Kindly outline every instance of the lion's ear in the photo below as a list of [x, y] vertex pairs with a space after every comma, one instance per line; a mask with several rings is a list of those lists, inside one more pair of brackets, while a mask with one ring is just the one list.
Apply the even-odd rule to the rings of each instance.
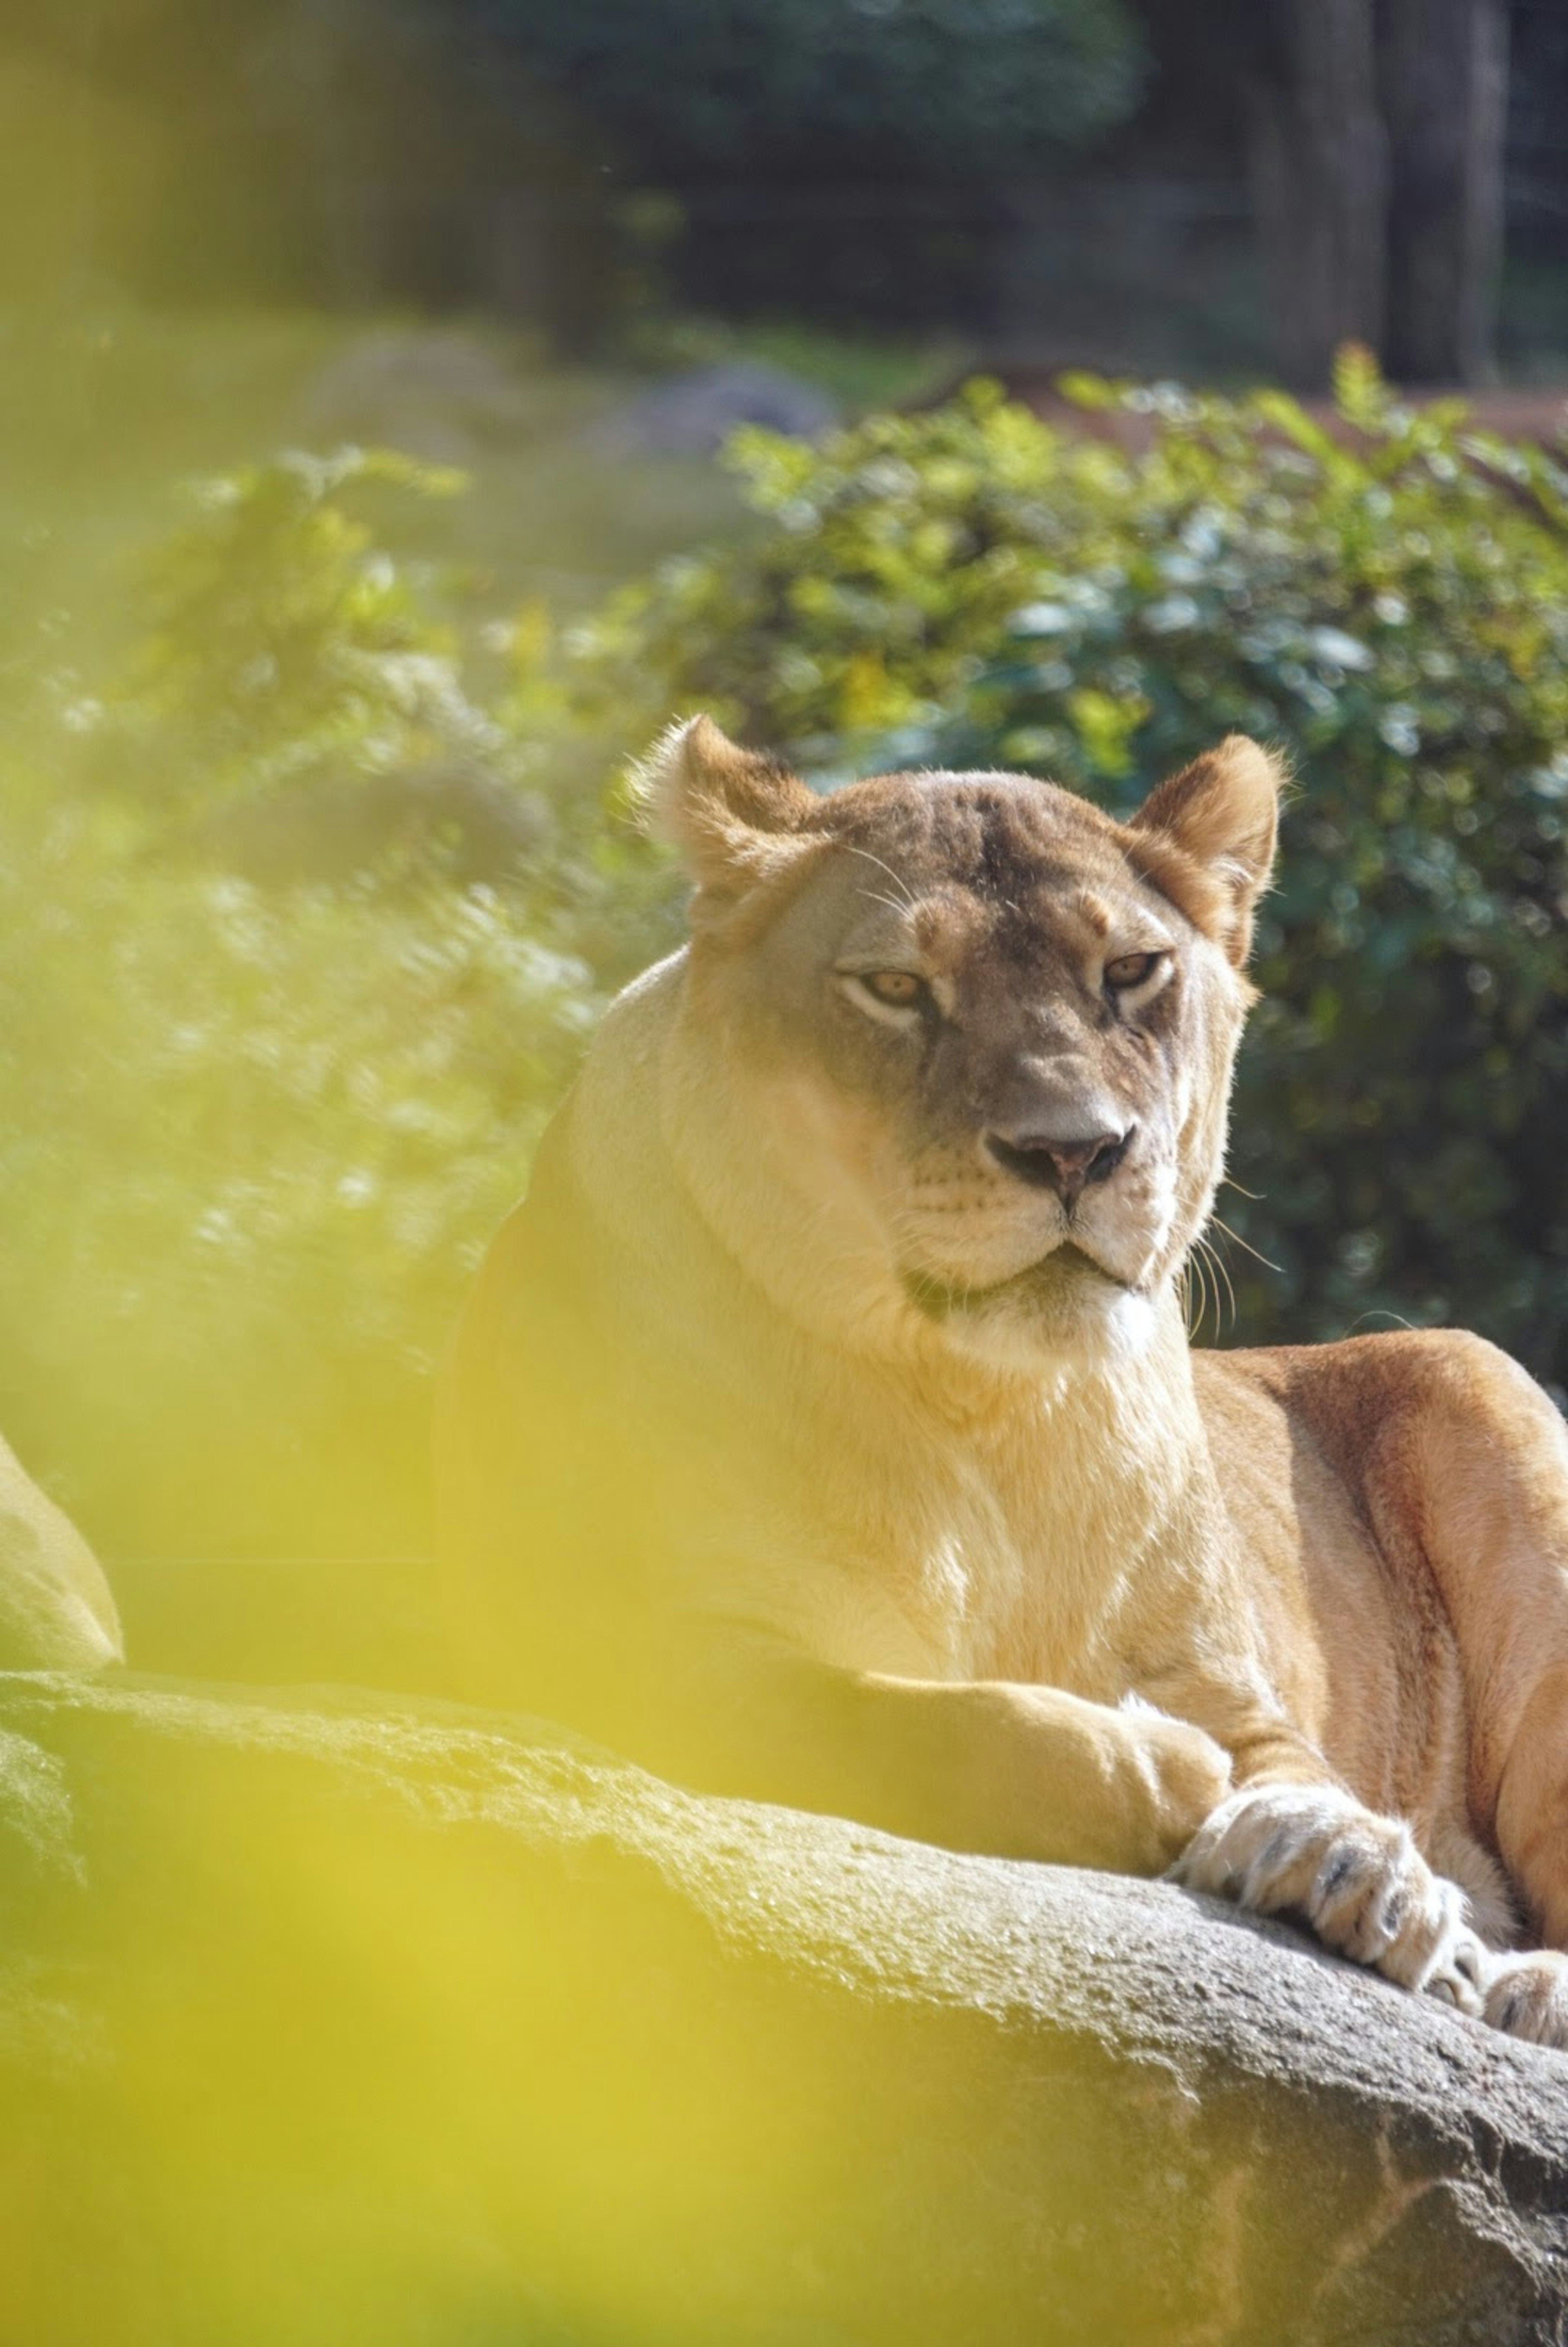
[[734, 744], [706, 714], [670, 726], [635, 771], [636, 786], [654, 833], [677, 846], [699, 890], [730, 900], [793, 862], [820, 817], [820, 800], [782, 764]]
[[[1255, 907], [1270, 877], [1275, 856], [1280, 795], [1288, 778], [1280, 761], [1247, 736], [1234, 734], [1157, 786], [1131, 822], [1151, 877], [1220, 944], [1238, 969], [1250, 951]], [[1179, 864], [1161, 853], [1168, 846], [1178, 851]]]

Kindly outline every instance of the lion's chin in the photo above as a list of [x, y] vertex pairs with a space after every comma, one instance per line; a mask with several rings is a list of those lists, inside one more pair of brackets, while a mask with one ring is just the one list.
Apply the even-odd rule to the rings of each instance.
[[1068, 1301], [1079, 1302], [1084, 1289], [1128, 1293], [1128, 1286], [1072, 1242], [1064, 1242], [1016, 1273], [983, 1286], [944, 1280], [933, 1272], [906, 1271], [902, 1276], [906, 1296], [927, 1318], [944, 1323], [955, 1317], [984, 1315], [999, 1308], [1050, 1313]]
[[1151, 1298], [1068, 1242], [1006, 1279], [979, 1287], [948, 1283], [928, 1273], [905, 1273], [903, 1283], [906, 1298], [962, 1351], [996, 1366], [1027, 1369], [1071, 1364], [1088, 1369], [1136, 1357], [1147, 1348], [1156, 1322]]

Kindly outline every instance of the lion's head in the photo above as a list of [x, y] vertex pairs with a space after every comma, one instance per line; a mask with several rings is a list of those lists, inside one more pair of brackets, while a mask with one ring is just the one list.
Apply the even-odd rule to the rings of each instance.
[[1252, 991], [1243, 975], [1255, 905], [1273, 863], [1280, 770], [1262, 749], [1236, 736], [1161, 785], [1129, 823], [1118, 823], [1064, 789], [1013, 774], [937, 774], [881, 776], [820, 797], [782, 767], [738, 749], [700, 717], [666, 736], [645, 772], [660, 823], [681, 844], [696, 883], [689, 965], [674, 1051], [667, 1133], [693, 1188], [729, 1244], [798, 1309], [869, 1344], [919, 1328], [988, 1358], [1136, 1340], [1204, 1224], [1222, 1167], [1230, 1066]]

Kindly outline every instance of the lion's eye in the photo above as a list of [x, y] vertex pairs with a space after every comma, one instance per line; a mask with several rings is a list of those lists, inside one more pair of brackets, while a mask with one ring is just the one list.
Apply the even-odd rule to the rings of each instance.
[[1144, 984], [1156, 974], [1167, 958], [1162, 951], [1123, 955], [1108, 961], [1104, 969], [1105, 984], [1115, 991], [1130, 991]]
[[860, 983], [878, 1000], [891, 1007], [903, 1009], [914, 1009], [925, 999], [928, 990], [924, 980], [909, 971], [890, 969], [861, 973]]

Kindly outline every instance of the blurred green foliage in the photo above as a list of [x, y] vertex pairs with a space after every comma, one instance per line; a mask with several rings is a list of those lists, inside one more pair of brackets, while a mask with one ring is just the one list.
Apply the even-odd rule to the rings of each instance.
[[710, 558], [679, 560], [614, 600], [584, 643], [581, 701], [636, 734], [675, 708], [705, 706], [755, 742], [784, 748], [822, 783], [888, 766], [1019, 767], [1054, 777], [1122, 813], [1157, 779], [1234, 727], [1284, 748], [1297, 776], [1278, 885], [1260, 924], [1256, 973], [1266, 993], [1243, 1052], [1226, 1217], [1242, 1244], [1227, 1249], [1237, 1335], [1253, 1341], [1338, 1336], [1396, 1317], [1476, 1326], [1559, 1383], [1568, 1383], [1568, 477], [1549, 456], [1473, 430], [1458, 405], [1410, 413], [1390, 399], [1369, 362], [1347, 353], [1331, 429], [1275, 392], [1232, 399], [1076, 381], [1086, 431], [1056, 431], [983, 384], [933, 414], [872, 419], [819, 449], [750, 433], [734, 453], [768, 532]]
[[[982, 385], [929, 415], [874, 417], [816, 449], [752, 433], [735, 451], [755, 513], [748, 535], [662, 570], [565, 626], [534, 595], [500, 617], [402, 517], [454, 484], [399, 456], [285, 457], [222, 477], [130, 578], [112, 637], [51, 610], [0, 670], [0, 1052], [8, 1116], [0, 1158], [0, 1422], [108, 1553], [394, 1553], [426, 1544], [429, 1380], [467, 1281], [610, 990], [679, 934], [679, 877], [615, 815], [615, 770], [680, 707], [706, 706], [751, 740], [785, 748], [823, 785], [879, 766], [1000, 764], [1053, 774], [1117, 809], [1230, 726], [1282, 744], [1297, 770], [1280, 881], [1259, 929], [1260, 1006], [1243, 1060], [1227, 1219], [1240, 1337], [1324, 1337], [1398, 1316], [1474, 1324], [1556, 1380], [1568, 1379], [1568, 989], [1563, 826], [1568, 816], [1568, 482], [1546, 457], [1473, 432], [1457, 409], [1406, 415], [1349, 362], [1332, 433], [1274, 394], [1233, 401], [1080, 383], [1086, 430], [1055, 431]], [[30, 601], [20, 555], [10, 578], [15, 613]]]
[[0, 805], [0, 1061], [7, 1111], [0, 1197], [9, 1243], [0, 1259], [0, 1422], [108, 1552], [404, 1550], [425, 1542], [428, 1378], [479, 1252], [524, 1180], [534, 1140], [567, 1079], [607, 987], [644, 958], [637, 924], [674, 906], [670, 877], [632, 838], [604, 829], [597, 785], [610, 754], [590, 733], [565, 741], [543, 673], [549, 623], [536, 604], [476, 640], [433, 569], [390, 556], [364, 518], [364, 499], [452, 487], [399, 456], [286, 457], [206, 486], [192, 518], [141, 569], [129, 650], [93, 693], [67, 660], [12, 670]]

